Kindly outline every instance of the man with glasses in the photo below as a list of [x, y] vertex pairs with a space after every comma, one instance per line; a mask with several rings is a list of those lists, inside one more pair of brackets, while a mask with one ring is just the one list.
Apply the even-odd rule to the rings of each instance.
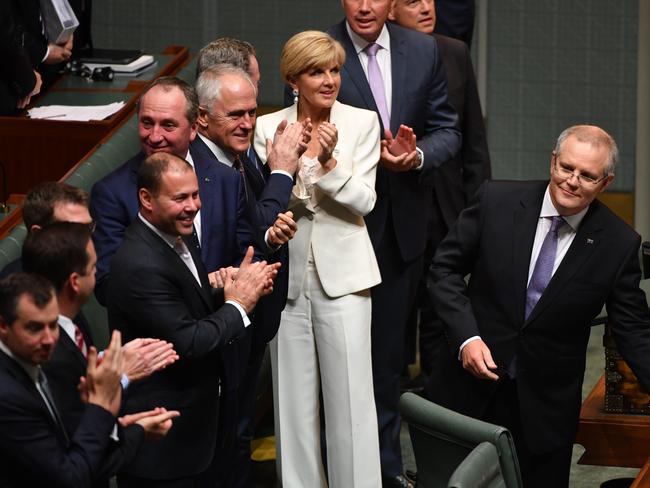
[[[525, 487], [568, 487], [572, 446], [578, 423], [586, 352], [591, 323], [605, 304], [619, 349], [645, 388], [650, 390], [650, 317], [644, 293], [638, 288], [641, 275], [638, 256], [640, 236], [595, 198], [613, 181], [618, 151], [613, 138], [599, 127], [582, 125], [568, 128], [559, 137], [550, 162], [550, 181], [493, 181], [485, 183], [438, 248], [428, 278], [428, 287], [445, 328], [449, 345], [438, 360], [429, 385], [429, 396], [435, 401], [465, 414], [508, 427], [513, 434]], [[472, 274], [467, 285], [464, 276]]]

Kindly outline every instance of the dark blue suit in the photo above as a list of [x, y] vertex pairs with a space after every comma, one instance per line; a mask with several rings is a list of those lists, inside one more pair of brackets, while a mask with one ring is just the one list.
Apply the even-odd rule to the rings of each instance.
[[[372, 289], [372, 349], [375, 398], [378, 416], [381, 458], [383, 475], [392, 477], [402, 473], [402, 466], [399, 439], [400, 422], [398, 408], [399, 384], [402, 362], [405, 323], [414, 299], [427, 240], [427, 223], [432, 200], [431, 187], [435, 169], [453, 157], [458, 151], [460, 144], [456, 113], [447, 100], [446, 77], [435, 41], [429, 36], [391, 24], [386, 24], [390, 37], [392, 93], [391, 132], [395, 135], [401, 123], [413, 128], [417, 138], [417, 146], [423, 151], [424, 163], [422, 169], [400, 173], [392, 172], [379, 165], [377, 169], [377, 203], [366, 219], [369, 234], [376, 252], [382, 276], [382, 283]], [[340, 102], [378, 112], [366, 77], [343, 21], [330, 29], [329, 33], [342, 44], [346, 52], [346, 62], [341, 71], [341, 86], [338, 98]]]
[[[258, 302], [252, 318], [253, 325], [247, 329], [241, 340], [222, 349], [225, 363], [231, 365], [236, 362], [238, 371], [237, 392], [230, 388], [224, 390], [225, 399], [220, 410], [220, 431], [230, 435], [220, 436], [225, 453], [218, 461], [218, 477], [224, 486], [247, 486], [250, 460], [250, 444], [253, 434], [253, 421], [257, 380], [266, 345], [275, 335], [280, 323], [280, 315], [286, 301], [288, 282], [288, 246], [282, 246], [278, 251], [269, 253], [264, 257], [270, 262], [281, 262], [282, 266], [275, 280], [273, 293]], [[273, 225], [279, 213], [287, 210], [293, 184], [291, 178], [281, 174], [270, 174], [269, 166], [259, 164], [255, 152], [251, 150], [248, 156], [242, 156], [241, 160], [244, 167], [248, 214], [255, 230], [260, 249], [268, 249], [263, 241], [266, 230]], [[205, 160], [212, 160], [228, 170], [226, 163], [220, 161], [198, 136], [193, 144], [196, 154]], [[236, 436], [238, 447], [235, 460], [233, 445]], [[237, 415], [239, 427], [236, 433], [237, 424], [231, 420], [233, 415]], [[233, 174], [237, 174], [234, 169], [229, 169]], [[233, 406], [237, 411], [228, 411]]]
[[74, 434], [68, 441], [52, 418], [34, 383], [20, 365], [0, 350], [0, 486], [11, 486], [90, 487], [93, 479], [98, 472], [106, 453], [115, 419], [111, 413], [96, 405], [87, 405]]
[[[205, 155], [201, 146], [206, 147], [202, 142], [199, 146], [194, 140], [190, 148], [198, 180], [201, 203], [201, 256], [207, 270], [211, 271], [237, 263], [242, 258], [247, 246], [253, 242], [251, 225], [246, 214], [246, 206], [243, 186], [238, 175]], [[106, 290], [111, 260], [122, 241], [125, 230], [138, 213], [137, 172], [146, 155], [140, 152], [117, 169], [95, 184], [92, 189], [90, 211], [97, 224], [93, 237], [98, 258], [96, 295], [101, 304], [106, 304]]]

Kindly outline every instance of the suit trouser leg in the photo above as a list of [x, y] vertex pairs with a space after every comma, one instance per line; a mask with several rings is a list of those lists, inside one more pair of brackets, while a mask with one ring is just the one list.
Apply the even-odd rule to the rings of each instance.
[[326, 487], [325, 475], [321, 459], [320, 438], [319, 392], [320, 388], [318, 362], [311, 318], [311, 300], [304, 292], [296, 300], [288, 300], [281, 317], [281, 324], [277, 334], [270, 344], [273, 380], [273, 391], [275, 430], [277, 457], [276, 462], [277, 475], [284, 488], [301, 487]]
[[257, 385], [260, 369], [264, 355], [264, 349], [260, 348], [256, 348], [256, 350], [252, 350], [249, 359], [242, 384], [240, 385], [239, 400], [239, 412], [238, 435], [237, 457], [235, 465], [230, 478], [230, 486], [237, 488], [244, 488], [250, 486], [251, 450], [251, 442], [254, 436], [254, 422]]
[[512, 434], [522, 475], [524, 488], [568, 488], [572, 448], [572, 444], [558, 448], [546, 453], [535, 453], [525, 440], [522, 429], [522, 421], [516, 387], [516, 380], [504, 379], [497, 389], [484, 416], [483, 420], [508, 428]]
[[[382, 276], [382, 283], [372, 288], [372, 324], [371, 328], [372, 346], [372, 364], [375, 399], [378, 421], [382, 472], [384, 476], [393, 477], [403, 473], [400, 442], [401, 419], [399, 413], [400, 378], [403, 367], [404, 339], [404, 331], [409, 313], [414, 303], [417, 286], [422, 270], [422, 257], [407, 263], [402, 262], [394, 237], [386, 239], [377, 255]], [[385, 233], [389, 237], [393, 233]]]
[[[381, 485], [377, 425], [374, 409], [370, 352], [370, 312], [371, 302], [368, 291], [332, 299], [326, 296], [321, 286], [315, 269], [309, 266], [304, 286], [304, 296], [309, 301], [311, 326], [316, 347], [316, 374], [321, 373], [327, 445], [329, 487], [363, 487], [374, 488]], [[312, 480], [296, 473], [306, 464], [298, 457], [288, 458], [286, 431], [291, 437], [291, 443], [295, 442], [294, 434], [300, 435], [302, 422], [299, 417], [306, 415], [294, 409], [289, 417], [283, 409], [289, 401], [295, 409], [300, 400], [280, 397], [282, 467], [283, 486], [314, 486], [325, 480]], [[284, 361], [282, 342], [291, 332], [283, 318], [278, 337], [278, 354], [280, 361]], [[319, 426], [317, 422], [310, 421], [310, 426], [315, 428], [309, 435], [311, 445], [320, 443]], [[317, 389], [308, 403], [317, 411], [318, 395]], [[293, 313], [293, 301], [289, 301], [284, 313]], [[292, 370], [294, 376], [301, 366], [294, 363]], [[289, 378], [279, 377], [280, 387]], [[291, 446], [292, 454], [304, 455]], [[294, 484], [287, 483], [289, 474], [293, 481], [300, 480]], [[282, 388], [279, 395], [288, 393]], [[320, 447], [314, 451], [320, 456]]]
[[333, 488], [353, 487], [358, 488], [364, 487], [373, 488], [381, 486], [381, 476], [378, 435], [372, 382], [370, 332], [371, 302], [370, 295], [367, 291], [332, 299], [321, 293], [317, 300], [313, 293], [313, 312], [314, 330], [320, 367], [325, 418], [325, 427], [329, 486]]

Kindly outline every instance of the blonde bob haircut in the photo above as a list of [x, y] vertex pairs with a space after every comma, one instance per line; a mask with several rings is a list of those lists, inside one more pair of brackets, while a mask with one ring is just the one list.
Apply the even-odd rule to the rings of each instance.
[[285, 44], [282, 51], [280, 63], [280, 71], [284, 81], [288, 83], [293, 81], [301, 74], [315, 68], [324, 68], [336, 63], [340, 68], [345, 61], [345, 52], [341, 44], [326, 33], [313, 30], [298, 33], [289, 39]]

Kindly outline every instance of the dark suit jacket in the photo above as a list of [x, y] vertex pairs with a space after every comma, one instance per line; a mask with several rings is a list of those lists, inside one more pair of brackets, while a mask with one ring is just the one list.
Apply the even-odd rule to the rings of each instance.
[[[286, 302], [288, 286], [288, 249], [286, 245], [274, 252], [269, 252], [264, 239], [264, 235], [267, 229], [273, 225], [279, 213], [287, 210], [294, 182], [283, 174], [271, 174], [267, 165], [261, 164], [257, 165], [251, 158], [259, 159], [252, 148], [248, 155], [241, 158], [246, 176], [245, 181], [247, 188], [247, 207], [249, 218], [256, 230], [257, 244], [258, 249], [264, 250], [264, 258], [270, 262], [281, 262], [282, 265], [274, 282], [274, 290], [272, 295], [261, 298], [254, 312], [254, 326], [251, 330], [254, 345], [263, 348], [275, 335], [279, 326], [280, 314]], [[227, 167], [225, 163], [221, 162], [198, 136], [193, 143], [196, 154], [201, 156], [205, 160], [213, 160], [223, 167]]]
[[[640, 272], [638, 256], [640, 236], [597, 200], [592, 203], [566, 255], [528, 319], [524, 319], [527, 282], [530, 258], [540, 210], [547, 182], [495, 182], [483, 184], [472, 205], [462, 212], [458, 220], [439, 247], [429, 274], [428, 285], [440, 317], [446, 327], [450, 348], [434, 369], [430, 390], [433, 400], [472, 416], [481, 417], [497, 384], [475, 378], [463, 369], [457, 358], [460, 345], [469, 337], [479, 335], [490, 349], [496, 364], [504, 369], [517, 356], [516, 379], [524, 436], [533, 452], [545, 452], [573, 442], [579, 414], [586, 350], [591, 324], [605, 303], [619, 349], [646, 388], [650, 388], [650, 319], [644, 293], [639, 288]], [[471, 272], [470, 285], [465, 285], [464, 276]]]
[[[81, 400], [77, 387], [80, 377], [86, 374], [87, 362], [77, 346], [65, 332], [61, 330], [59, 340], [49, 361], [42, 365], [43, 369], [46, 374], [52, 394], [69, 437], [73, 436], [82, 421], [86, 406]], [[126, 465], [131, 462], [144, 439], [144, 432], [141, 427], [133, 425], [126, 428], [118, 427], [119, 443], [111, 439], [106, 452], [93, 477], [93, 488], [109, 487], [108, 480]], [[86, 343], [89, 347], [93, 344], [89, 332], [89, 327], [83, 315], [79, 314], [73, 322], [82, 330]]]
[[475, 0], [437, 0], [435, 3], [436, 18], [435, 33], [451, 37], [462, 41], [469, 47], [471, 47], [474, 28], [475, 12]]
[[180, 358], [175, 364], [129, 387], [125, 407], [126, 412], [135, 412], [160, 406], [181, 411], [181, 416], [174, 421], [174, 426], [163, 440], [143, 445], [134, 461], [126, 470], [133, 475], [151, 479], [168, 479], [195, 475], [205, 470], [213, 457], [217, 431], [217, 421], [219, 378], [222, 367], [218, 350], [244, 330], [241, 315], [233, 305], [223, 303], [223, 296], [214, 295], [208, 281], [207, 274], [195, 249], [189, 246], [201, 280], [201, 287], [175, 251], [137, 217], [126, 231], [123, 242], [113, 259], [108, 291], [108, 312], [110, 325], [123, 331], [124, 342], [139, 337], [161, 338], [172, 343]]
[[20, 487], [38, 486], [61, 487], [90, 487], [106, 452], [115, 419], [109, 412], [96, 405], [87, 405], [78, 427], [68, 445], [49, 413], [47, 407], [32, 381], [20, 365], [0, 350], [0, 485]]
[[[366, 218], [369, 235], [376, 250], [383, 238], [388, 219], [391, 218], [402, 260], [408, 262], [422, 255], [425, 249], [427, 237], [426, 226], [431, 199], [431, 186], [435, 169], [455, 155], [460, 147], [460, 135], [457, 129], [457, 116], [447, 101], [445, 74], [437, 47], [432, 37], [388, 23], [387, 27], [390, 35], [392, 80], [391, 131], [395, 135], [400, 124], [409, 125], [417, 135], [417, 144], [424, 154], [424, 165], [421, 170], [396, 173], [379, 166], [376, 179], [377, 201], [373, 211]], [[378, 111], [367, 80], [343, 21], [327, 31], [344, 46], [346, 53], [346, 61], [341, 72], [341, 86], [338, 98], [340, 102], [361, 108]]]
[[[251, 224], [247, 217], [243, 183], [237, 174], [220, 164], [213, 158], [207, 158], [201, 149], [193, 143], [190, 149], [198, 180], [201, 202], [201, 256], [206, 267], [210, 271], [238, 263], [253, 240]], [[96, 295], [101, 304], [105, 304], [107, 300], [105, 295], [112, 258], [121, 243], [125, 230], [137, 215], [138, 209], [137, 180], [137, 172], [145, 157], [142, 151], [92, 186], [90, 209], [97, 226], [92, 236], [98, 257]]]
[[11, 115], [17, 111], [16, 105], [19, 99], [23, 98], [29, 94], [35, 86], [36, 80], [28, 53], [24, 46], [23, 30], [18, 23], [8, 0], [1, 0], [0, 5], [0, 56], [3, 61], [0, 67], [0, 115]]
[[484, 180], [489, 179], [491, 174], [490, 159], [487, 144], [487, 139], [476, 81], [470, 55], [466, 45], [461, 41], [438, 34], [434, 34], [447, 76], [447, 90], [449, 102], [457, 112], [459, 119], [459, 126], [462, 136], [461, 150], [455, 157], [438, 168], [434, 180], [434, 202], [438, 207], [444, 220], [444, 228], [438, 233], [443, 237]]

